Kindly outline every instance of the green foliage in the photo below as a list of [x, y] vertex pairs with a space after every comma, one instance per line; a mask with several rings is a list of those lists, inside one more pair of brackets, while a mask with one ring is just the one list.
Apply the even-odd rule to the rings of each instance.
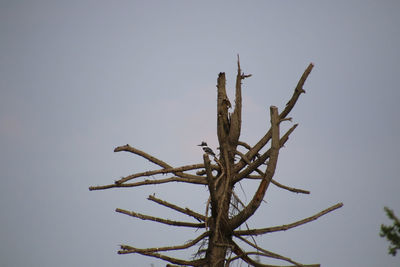
[[392, 244], [390, 245], [389, 246], [389, 254], [395, 256], [398, 249], [400, 249], [400, 221], [395, 215], [393, 211], [387, 207], [383, 207], [389, 219], [393, 221], [393, 225], [387, 226], [382, 224], [381, 227], [380, 236], [382, 237], [386, 237], [386, 239]]

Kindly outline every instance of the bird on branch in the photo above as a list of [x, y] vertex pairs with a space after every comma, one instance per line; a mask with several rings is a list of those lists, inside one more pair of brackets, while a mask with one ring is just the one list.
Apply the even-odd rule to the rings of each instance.
[[209, 147], [208, 146], [206, 142], [202, 141], [203, 142], [199, 145], [197, 146], [201, 146], [204, 152], [215, 157], [215, 154], [211, 148]]

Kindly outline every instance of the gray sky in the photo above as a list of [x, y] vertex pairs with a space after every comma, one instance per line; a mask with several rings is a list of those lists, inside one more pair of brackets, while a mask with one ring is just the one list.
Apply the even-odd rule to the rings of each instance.
[[[180, 244], [201, 234], [187, 229], [173, 228], [128, 217], [114, 212], [116, 207], [169, 218], [191, 220], [145, 200], [153, 191], [157, 197], [203, 212], [207, 196], [205, 187], [178, 184], [89, 192], [88, 186], [107, 184], [122, 176], [156, 167], [142, 159], [125, 153], [113, 153], [114, 147], [128, 143], [176, 166], [202, 162], [202, 152], [196, 145], [203, 139], [216, 148], [216, 79], [219, 72], [227, 72], [228, 88], [232, 89], [236, 67], [236, 54], [240, 53], [242, 69], [254, 76], [245, 80], [243, 87], [243, 140], [253, 145], [269, 127], [269, 105], [275, 105], [282, 110], [300, 76], [311, 61], [316, 64], [305, 86], [306, 91], [291, 114], [298, 126], [281, 154], [275, 179], [287, 185], [310, 190], [312, 195], [298, 195], [271, 187], [262, 208], [250, 221], [250, 227], [265, 227], [288, 223], [310, 216], [338, 202], [344, 202], [344, 207], [314, 222], [290, 231], [258, 237], [258, 243], [265, 248], [304, 263], [320, 263], [324, 266], [399, 266], [400, 258], [387, 255], [387, 242], [378, 235], [380, 223], [388, 223], [382, 207], [388, 205], [400, 215], [399, 144], [400, 129], [398, 114], [400, 63], [400, 5], [398, 1], [254, 1], [245, 4], [241, 1], [217, 2], [169, 1], [4, 1], [0, 2], [0, 166], [1, 173], [0, 200], [0, 265], [6, 267], [29, 266], [165, 266], [165, 262], [137, 255], [116, 255], [119, 243], [140, 247]], [[254, 191], [254, 184], [245, 184], [247, 200]], [[187, 258], [191, 254], [179, 253]]]

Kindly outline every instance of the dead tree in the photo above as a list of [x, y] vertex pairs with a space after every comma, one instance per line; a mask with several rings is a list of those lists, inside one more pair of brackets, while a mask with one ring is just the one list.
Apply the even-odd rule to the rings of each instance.
[[[244, 224], [256, 211], [260, 206], [271, 183], [280, 188], [296, 193], [310, 194], [309, 191], [286, 186], [273, 179], [280, 150], [298, 125], [295, 124], [281, 136], [280, 125], [283, 121], [292, 121], [288, 116], [302, 93], [306, 93], [303, 86], [313, 67], [312, 63], [306, 68], [283, 111], [279, 113], [276, 106], [270, 106], [270, 128], [258, 142], [252, 146], [240, 140], [242, 109], [242, 80], [252, 76], [242, 73], [238, 57], [236, 81], [235, 102], [233, 112], [229, 112], [231, 105], [226, 93], [226, 80], [225, 73], [219, 73], [217, 83], [217, 132], [219, 144], [219, 156], [204, 148], [203, 163], [178, 167], [174, 167], [159, 159], [127, 144], [116, 148], [114, 152], [126, 151], [135, 154], [161, 167], [158, 169], [129, 175], [118, 180], [111, 184], [102, 186], [91, 186], [89, 190], [100, 190], [112, 188], [131, 187], [177, 182], [181, 182], [208, 186], [209, 196], [206, 215], [187, 208], [183, 208], [151, 195], [147, 199], [194, 218], [197, 222], [176, 221], [155, 217], [117, 208], [116, 211], [133, 217], [156, 222], [173, 226], [190, 227], [196, 229], [203, 228], [204, 230], [198, 237], [184, 244], [165, 247], [139, 248], [127, 245], [121, 245], [118, 254], [126, 254], [135, 253], [160, 259], [169, 262], [168, 266], [229, 266], [233, 261], [242, 260], [251, 266], [275, 266], [270, 264], [262, 264], [251, 256], [271, 258], [289, 262], [290, 266], [319, 266], [319, 264], [309, 265], [303, 265], [289, 258], [264, 249], [258, 246], [253, 238], [249, 241], [249, 237], [290, 229], [312, 221], [344, 205], [339, 203], [305, 219], [287, 224], [265, 228], [241, 230], [240, 226]], [[234, 192], [235, 185], [245, 179], [255, 179], [260, 181], [258, 187], [248, 204], [243, 203]], [[199, 249], [197, 256], [190, 260], [178, 259], [161, 253], [169, 251], [187, 249], [201, 242], [206, 249]], [[168, 178], [149, 179], [145, 177], [168, 174]], [[255, 251], [246, 251], [240, 245], [245, 243]], [[238, 151], [238, 146], [244, 147], [245, 153]]]

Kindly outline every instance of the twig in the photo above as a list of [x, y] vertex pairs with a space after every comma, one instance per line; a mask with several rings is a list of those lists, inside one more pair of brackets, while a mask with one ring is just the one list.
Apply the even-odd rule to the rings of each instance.
[[[245, 205], [235, 193], [236, 192], [232, 191], [234, 197], [237, 199], [238, 203], [242, 205], [242, 207], [245, 207]], [[257, 243], [254, 237], [252, 236], [250, 236], [254, 243], [255, 244], [257, 245]], [[247, 230], [251, 230], [250, 229], [248, 225], [247, 222], [244, 222], [245, 226], [246, 226]], [[238, 211], [239, 213], [240, 211], [239, 207], [234, 206]]]

